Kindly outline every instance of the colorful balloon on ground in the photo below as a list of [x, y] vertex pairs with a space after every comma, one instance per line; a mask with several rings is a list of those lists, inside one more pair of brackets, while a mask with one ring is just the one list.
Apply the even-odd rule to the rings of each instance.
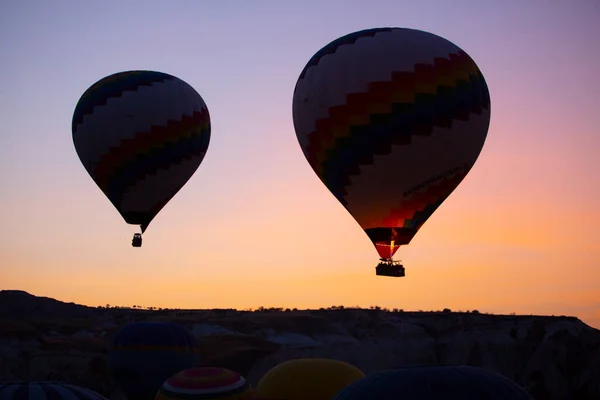
[[211, 133], [210, 116], [205, 102], [195, 89], [181, 79], [165, 73], [150, 71], [127, 71], [110, 75], [98, 81], [84, 92], [75, 109], [72, 122], [72, 135], [76, 151], [87, 172], [116, 208], [127, 223], [141, 226], [142, 234], [156, 215], [185, 184], [199, 167], [208, 149]]
[[251, 387], [244, 377], [228, 369], [213, 367], [199, 367], [190, 369], [177, 373], [164, 382], [156, 396], [155, 400], [237, 400], [250, 399], [252, 391]]
[[381, 372], [373, 374], [352, 384], [341, 390], [334, 400], [413, 400], [422, 399], [441, 400], [458, 399], [515, 400], [528, 400], [532, 398], [518, 385], [504, 376], [479, 368], [464, 366], [436, 366], [432, 367], [413, 367]]
[[89, 389], [73, 385], [62, 383], [47, 381], [38, 381], [26, 382], [0, 382], [0, 400], [71, 400], [75, 399], [82, 400], [107, 400], [105, 397]]
[[431, 215], [462, 181], [477, 160], [486, 138], [490, 120], [490, 95], [482, 73], [468, 54], [450, 41], [430, 33], [412, 29], [398, 28], [375, 28], [352, 33], [329, 43], [313, 56], [300, 74], [293, 96], [293, 119], [298, 141], [308, 162], [325, 185], [365, 231], [382, 258], [390, 259], [401, 245], [407, 245]]
[[259, 382], [256, 388], [256, 395], [264, 399], [283, 400], [331, 400], [343, 388], [349, 384], [365, 376], [361, 370], [352, 365], [342, 361], [327, 359], [308, 358], [290, 360], [277, 365], [267, 372]]
[[163, 322], [136, 322], [127, 325], [117, 332], [111, 341], [108, 357], [109, 365], [115, 380], [129, 400], [152, 400], [164, 381], [177, 372], [197, 366], [197, 344], [194, 336], [188, 329], [175, 323]]

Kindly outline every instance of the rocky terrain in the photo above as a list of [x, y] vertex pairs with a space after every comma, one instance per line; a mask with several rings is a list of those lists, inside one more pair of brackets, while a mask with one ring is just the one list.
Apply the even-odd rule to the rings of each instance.
[[143, 320], [168, 320], [184, 324], [196, 335], [200, 347], [198, 364], [230, 368], [246, 376], [254, 385], [269, 368], [287, 359], [302, 357], [328, 357], [350, 362], [368, 373], [408, 365], [432, 365], [455, 364], [478, 366], [503, 374], [522, 385], [537, 399], [600, 399], [600, 332], [572, 317], [518, 316], [493, 315], [470, 312], [406, 312], [399, 310], [333, 308], [316, 310], [261, 309], [254, 311], [216, 310], [149, 310], [101, 307], [93, 308], [30, 295], [23, 291], [0, 291], [0, 380], [59, 380], [87, 387], [113, 399], [123, 398], [111, 379], [105, 358], [108, 341], [112, 334], [127, 322]]

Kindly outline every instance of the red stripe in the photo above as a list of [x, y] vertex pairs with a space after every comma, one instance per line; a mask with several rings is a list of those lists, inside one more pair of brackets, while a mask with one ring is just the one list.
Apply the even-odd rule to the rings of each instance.
[[369, 82], [367, 92], [361, 93], [351, 93], [346, 96], [346, 104], [329, 107], [329, 116], [315, 121], [315, 130], [308, 134], [308, 144], [306, 149], [308, 162], [321, 174], [321, 164], [317, 157], [324, 154], [324, 150], [333, 147], [333, 136], [335, 130], [347, 130], [352, 125], [350, 121], [351, 117], [365, 117], [365, 124], [368, 124], [369, 107], [375, 103], [392, 105], [394, 95], [413, 95], [419, 91], [421, 86], [437, 86], [438, 77], [447, 78], [452, 78], [458, 75], [473, 72], [478, 70], [475, 64], [467, 54], [462, 51], [456, 54], [449, 54], [448, 58], [435, 58], [432, 64], [416, 64], [413, 72], [393, 72], [390, 81]]
[[[172, 120], [168, 120], [166, 125], [156, 125], [151, 127], [149, 131], [135, 133], [135, 137], [121, 140], [118, 147], [111, 147], [109, 151], [101, 157], [96, 167], [92, 172], [96, 182], [102, 189], [106, 190], [110, 179], [110, 175], [120, 166], [139, 155], [150, 152], [154, 148], [160, 148], [166, 143], [171, 142], [175, 142], [182, 136], [191, 132], [196, 132], [196, 134], [203, 134], [206, 128], [210, 123], [208, 110], [205, 108], [200, 111], [196, 111], [191, 115], [185, 115], [178, 121]], [[199, 130], [200, 126], [204, 129]]]

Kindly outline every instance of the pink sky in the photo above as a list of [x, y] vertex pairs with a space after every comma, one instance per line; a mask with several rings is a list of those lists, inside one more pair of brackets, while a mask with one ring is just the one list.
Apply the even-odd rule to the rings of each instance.
[[[335, 305], [381, 306], [409, 310], [473, 310], [498, 313], [573, 315], [600, 329], [600, 249], [596, 227], [600, 224], [599, 138], [600, 64], [597, 48], [599, 6], [593, 2], [469, 2], [327, 1], [311, 1], [296, 4], [273, 1], [215, 3], [183, 2], [164, 10], [158, 3], [142, 7], [135, 1], [102, 6], [66, 0], [50, 7], [46, 2], [0, 5], [0, 46], [5, 61], [2, 65], [0, 173], [3, 206], [0, 210], [0, 289], [16, 289], [78, 303], [193, 308], [280, 306], [301, 308]], [[492, 121], [486, 144], [471, 173], [422, 228], [410, 245], [397, 253], [407, 267], [405, 279], [375, 277], [377, 253], [360, 227], [320, 182], [304, 158], [295, 136], [291, 114], [292, 91], [299, 73], [313, 53], [340, 35], [376, 26], [397, 26], [421, 29], [446, 37], [471, 54], [487, 79], [492, 101]], [[191, 84], [203, 96], [211, 113], [213, 132], [207, 156], [196, 174], [151, 223], [140, 250], [129, 246], [135, 227], [127, 225], [85, 172], [72, 145], [70, 122], [76, 102], [87, 87], [104, 76], [126, 69], [152, 69], [176, 75]]]

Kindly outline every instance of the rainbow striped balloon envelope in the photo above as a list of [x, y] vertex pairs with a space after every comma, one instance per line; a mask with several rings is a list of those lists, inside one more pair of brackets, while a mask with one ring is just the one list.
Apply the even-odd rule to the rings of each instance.
[[198, 367], [179, 372], [168, 379], [162, 386], [158, 392], [155, 400], [194, 400], [198, 399], [207, 400], [217, 399], [222, 400], [226, 400], [251, 399], [252, 389], [244, 377], [237, 373], [228, 369], [215, 367]]
[[143, 233], [157, 214], [186, 183], [193, 175], [203, 160], [209, 145], [211, 133], [210, 116], [204, 100], [192, 86], [177, 77], [161, 72], [141, 70], [118, 72], [101, 79], [86, 90], [76, 105], [72, 120], [72, 137], [76, 151], [87, 172], [128, 224], [139, 225]]
[[402, 28], [375, 28], [352, 33], [332, 41], [316, 53], [308, 62], [298, 78], [293, 95], [293, 118], [297, 139], [308, 162], [322, 182], [355, 219], [371, 240], [380, 257], [390, 259], [401, 245], [407, 245], [427, 220], [462, 181], [474, 165], [486, 140], [491, 114], [490, 97], [485, 79], [473, 59], [463, 50], [448, 40], [428, 32]]

